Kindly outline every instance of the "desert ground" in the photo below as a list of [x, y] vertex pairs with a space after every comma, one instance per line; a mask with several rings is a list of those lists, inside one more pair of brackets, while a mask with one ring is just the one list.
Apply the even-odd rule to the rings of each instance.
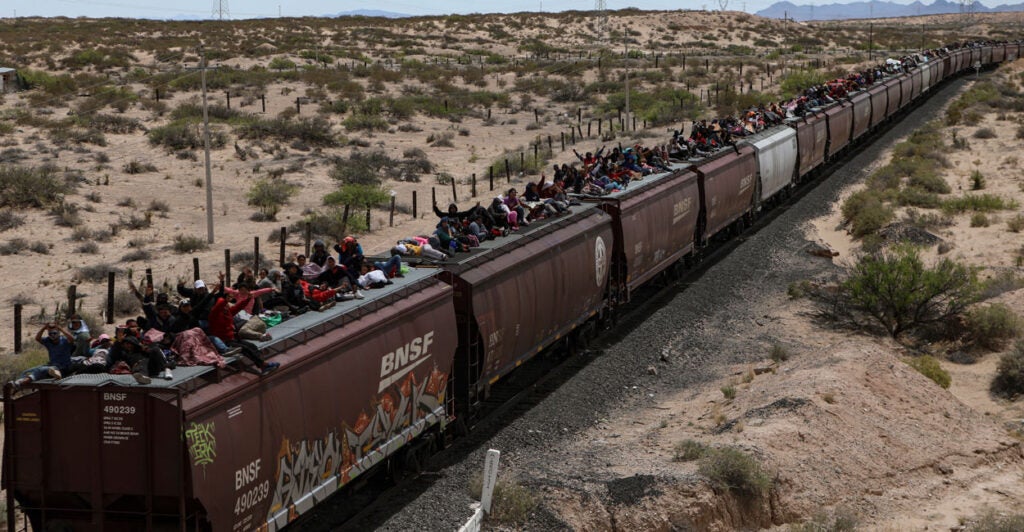
[[[355, 233], [368, 253], [385, 253], [396, 239], [433, 230], [432, 196], [443, 209], [455, 194], [462, 208], [539, 178], [542, 171], [606, 144], [662, 143], [693, 119], [723, 115], [755, 102], [777, 99], [811, 69], [837, 75], [901, 51], [967, 38], [1008, 38], [1017, 32], [1016, 14], [870, 21], [876, 50], [867, 51], [868, 21], [787, 23], [736, 12], [611, 12], [605, 22], [591, 13], [429, 17], [399, 21], [303, 19], [196, 23], [69, 19], [0, 19], [0, 67], [16, 67], [35, 87], [0, 95], [0, 168], [50, 172], [58, 186], [31, 199], [0, 196], [0, 322], [0, 357], [15, 368], [13, 306], [23, 304], [25, 346], [76, 284], [79, 308], [94, 325], [94, 333], [105, 330], [106, 272], [116, 272], [118, 321], [138, 312], [125, 292], [127, 280], [151, 268], [158, 290], [192, 278], [192, 257], [207, 280], [224, 270], [224, 250], [252, 253], [255, 236], [268, 263], [277, 263], [279, 229], [287, 226], [286, 254], [303, 251], [306, 222], [328, 244]], [[641, 442], [652, 449], [643, 462], [621, 461], [636, 469], [692, 466], [671, 462], [674, 445], [685, 438], [755, 449], [780, 476], [779, 518], [748, 521], [759, 526], [789, 526], [825, 509], [850, 509], [868, 529], [905, 530], [955, 526], [989, 509], [1015, 513], [1022, 503], [1021, 406], [987, 392], [1000, 352], [987, 353], [968, 365], [941, 360], [953, 381], [944, 391], [900, 361], [908, 347], [876, 336], [823, 329], [807, 317], [810, 301], [781, 301], [771, 318], [787, 327], [802, 352], [827, 352], [828, 357], [793, 357], [746, 381], [753, 367], [734, 367], [708, 388], [680, 390], [634, 421], [610, 420], [622, 437], [608, 446], [624, 455]], [[985, 176], [985, 192], [1021, 201], [1019, 111], [980, 110], [975, 124], [940, 125], [947, 143], [955, 130], [971, 147], [948, 152], [950, 166], [942, 171], [955, 196], [968, 193], [975, 170]], [[980, 268], [981, 275], [1020, 274], [1020, 237], [1006, 228], [1020, 208], [994, 213], [983, 228], [961, 213], [936, 231], [957, 259]], [[205, 172], [198, 117], [200, 41], [213, 70], [207, 71], [215, 146], [211, 155], [215, 243], [203, 250], [207, 230]], [[850, 236], [839, 202], [831, 215], [802, 230], [839, 252], [836, 262], [851, 264], [862, 243]], [[370, 181], [382, 198], [369, 207], [354, 205], [343, 223], [341, 205], [325, 205], [324, 197], [345, 185], [338, 176]], [[779, 416], [746, 417], [739, 429], [720, 430], [720, 422], [784, 397], [794, 387], [812, 398]], [[616, 521], [623, 529], [658, 521], [665, 507], [688, 507], [694, 493], [681, 490]], [[295, 194], [275, 203], [273, 220], [248, 201], [256, 183], [290, 184]], [[589, 529], [593, 509], [570, 493], [551, 493], [566, 523]], [[621, 98], [629, 78], [638, 130], [623, 132]], [[1011, 289], [997, 298], [1018, 313], [1024, 312], [1024, 293]], [[995, 74], [1017, 87], [1024, 65], [1019, 62]], [[742, 389], [736, 400], [723, 400], [720, 388], [732, 383]], [[707, 525], [724, 530], [737, 521], [717, 520]], [[998, 132], [994, 138], [975, 138], [983, 127]], [[390, 221], [389, 194], [395, 197], [394, 225]], [[925, 253], [931, 261], [940, 255], [934, 246]]]

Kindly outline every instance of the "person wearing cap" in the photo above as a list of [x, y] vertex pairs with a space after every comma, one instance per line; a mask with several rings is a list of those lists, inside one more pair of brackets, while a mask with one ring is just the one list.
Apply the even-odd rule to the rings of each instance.
[[85, 321], [77, 314], [70, 316], [68, 330], [74, 338], [75, 348], [74, 356], [81, 356], [88, 357], [91, 337], [89, 328]]
[[46, 348], [49, 356], [48, 364], [34, 367], [23, 371], [13, 383], [15, 389], [19, 389], [23, 386], [33, 382], [49, 378], [60, 379], [64, 377], [62, 373], [69, 374], [72, 356], [75, 348], [74, 339], [70, 332], [56, 323], [51, 322], [46, 324], [38, 331], [35, 340]]
[[179, 282], [177, 288], [178, 293], [183, 297], [189, 299], [192, 305], [192, 312], [198, 321], [200, 326], [205, 328], [211, 309], [217, 298], [222, 295], [223, 279], [223, 272], [220, 275], [220, 282], [215, 286], [213, 291], [209, 290], [206, 284], [203, 280], [196, 280], [193, 284], [193, 288], [188, 288], [183, 282]]

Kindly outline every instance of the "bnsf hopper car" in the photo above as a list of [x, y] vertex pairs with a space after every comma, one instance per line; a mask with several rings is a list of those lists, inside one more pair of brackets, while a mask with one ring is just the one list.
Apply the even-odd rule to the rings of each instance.
[[260, 379], [237, 366], [177, 368], [174, 379], [136, 386], [128, 375], [76, 375], [57, 382], [43, 381], [17, 391], [6, 385], [3, 484], [8, 496], [8, 525], [13, 530], [16, 506], [36, 530], [277, 530], [360, 476], [372, 471], [413, 466], [476, 414], [491, 385], [552, 344], [575, 339], [651, 279], [698, 255], [706, 245], [739, 229], [825, 163], [838, 158], [941, 81], [973, 69], [974, 62], [1019, 58], [1018, 44], [958, 50], [853, 95], [846, 100], [754, 135], [710, 158], [674, 165], [671, 171], [632, 183], [626, 191], [587, 200], [570, 214], [535, 224], [440, 267], [418, 267], [397, 283], [321, 313], [307, 313], [273, 327], [274, 340], [258, 344], [264, 355], [282, 363], [281, 370]]

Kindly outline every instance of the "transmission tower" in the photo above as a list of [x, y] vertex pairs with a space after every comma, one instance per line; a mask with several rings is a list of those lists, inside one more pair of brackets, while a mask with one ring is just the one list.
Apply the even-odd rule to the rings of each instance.
[[603, 43], [607, 42], [608, 36], [608, 19], [606, 7], [606, 0], [595, 0], [595, 9], [597, 16], [596, 32], [598, 33], [598, 38], [599, 42]]
[[213, 17], [219, 20], [230, 19], [230, 16], [228, 0], [213, 0], [213, 4], [212, 13]]

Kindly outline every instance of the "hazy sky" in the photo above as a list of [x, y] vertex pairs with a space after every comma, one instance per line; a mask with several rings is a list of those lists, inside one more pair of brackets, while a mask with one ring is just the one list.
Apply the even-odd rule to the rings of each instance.
[[[378, 0], [374, 2], [349, 2], [325, 0], [222, 0], [227, 2], [231, 18], [271, 17], [280, 14], [284, 16], [319, 16], [360, 9], [373, 9], [415, 15], [494, 12], [592, 10], [595, 5], [595, 0], [489, 0], [479, 1], [457, 0]], [[216, 0], [179, 0], [168, 2], [145, 0], [1, 0], [0, 4], [0, 17], [23, 16], [115, 17], [135, 17], [160, 19], [177, 18], [210, 18]], [[620, 9], [628, 7], [641, 7], [645, 9], [718, 9], [718, 0], [693, 0], [689, 1], [669, 0], [605, 0], [608, 9]], [[744, 10], [754, 12], [772, 4], [776, 0], [729, 0], [729, 10]], [[830, 3], [837, 0], [816, 0], [818, 4]], [[804, 0], [793, 0], [795, 4], [811, 3]]]

